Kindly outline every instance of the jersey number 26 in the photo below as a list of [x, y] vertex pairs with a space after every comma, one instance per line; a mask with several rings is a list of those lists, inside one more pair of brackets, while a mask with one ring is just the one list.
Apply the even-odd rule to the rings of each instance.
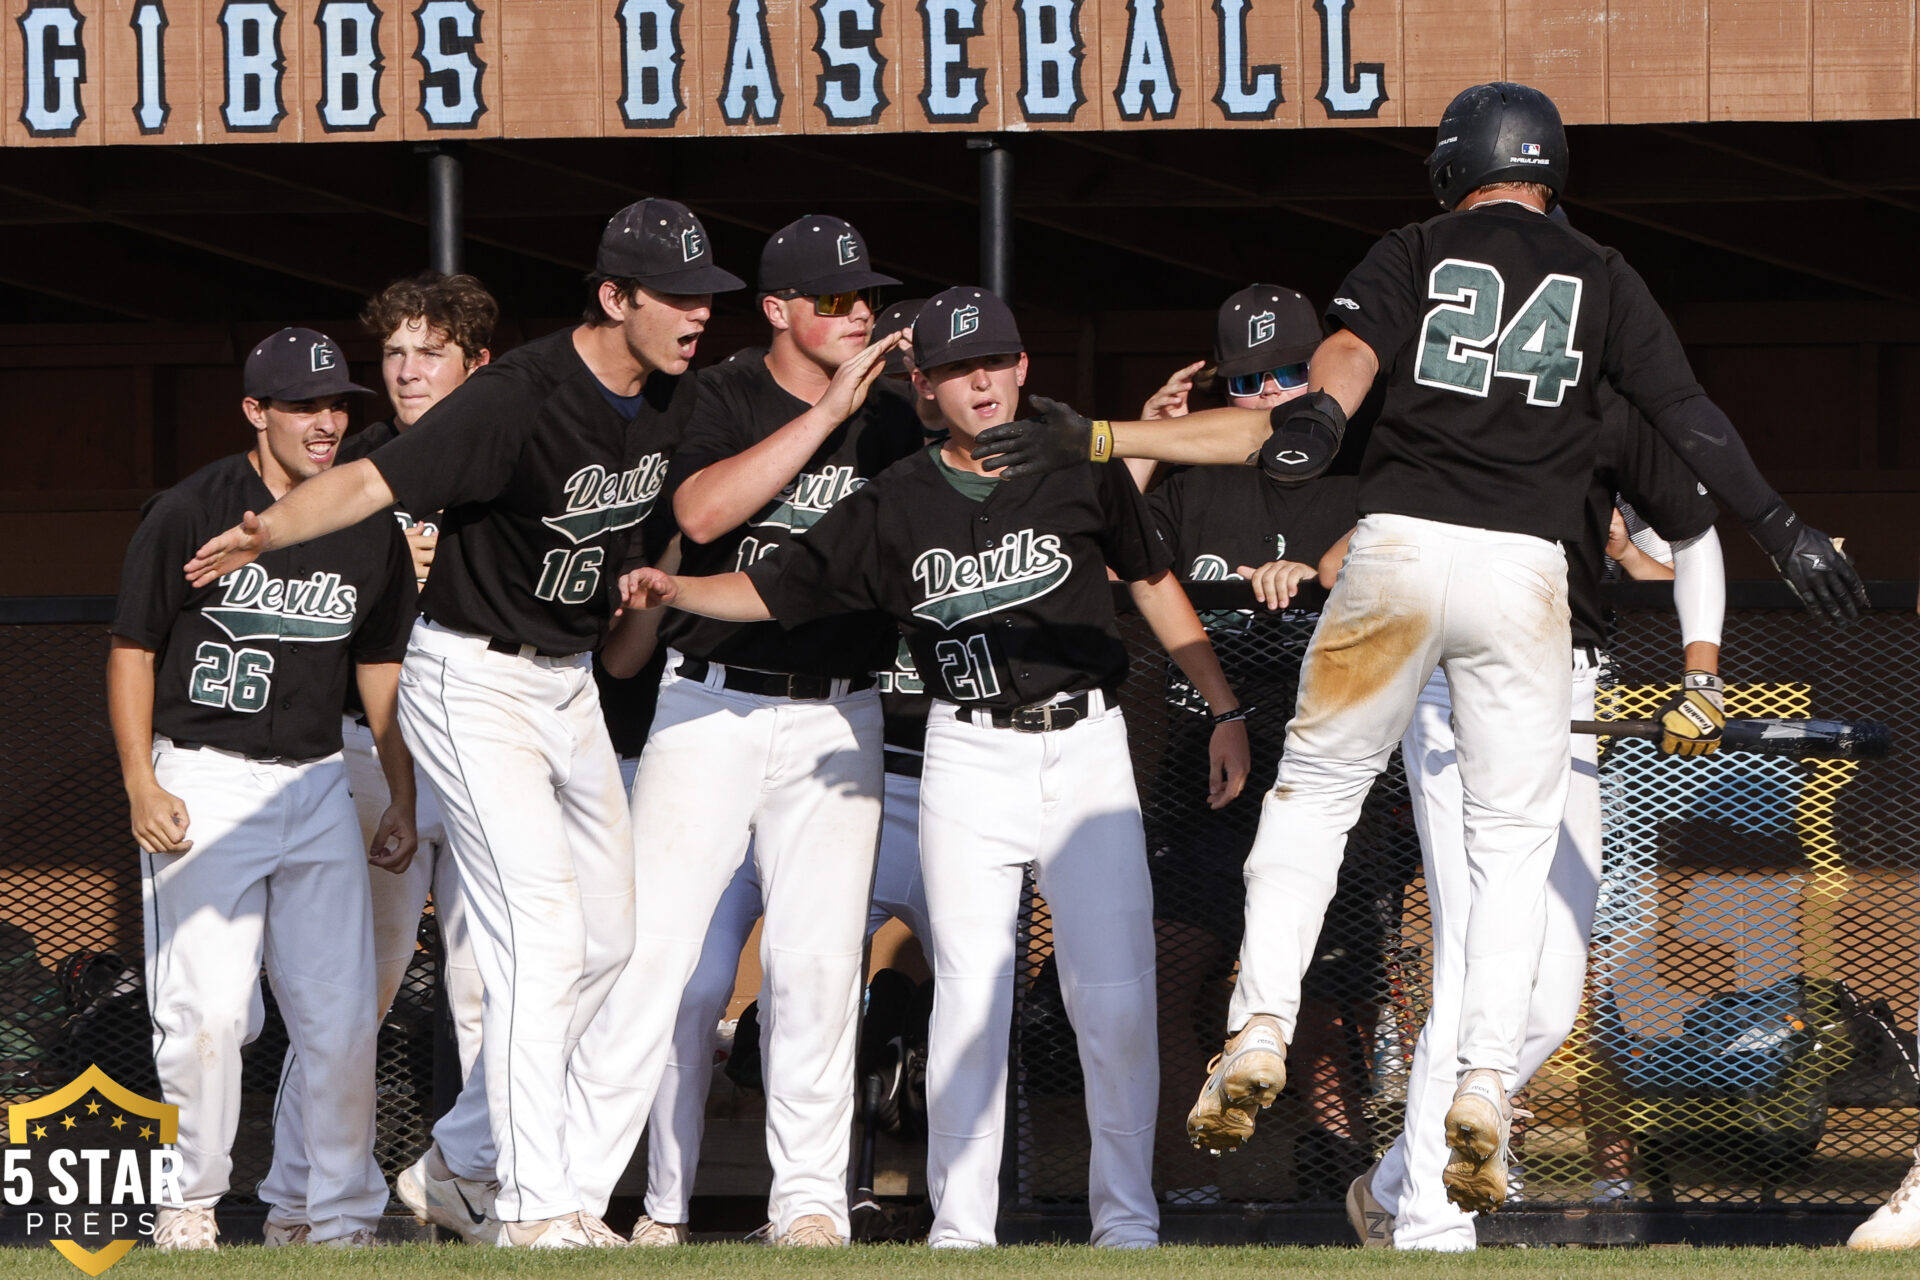
[[1525, 381], [1527, 403], [1550, 407], [1561, 405], [1567, 387], [1578, 383], [1585, 357], [1571, 346], [1580, 310], [1583, 282], [1577, 277], [1555, 274], [1546, 276], [1516, 315], [1502, 328], [1505, 281], [1496, 267], [1451, 257], [1438, 263], [1429, 274], [1429, 297], [1438, 303], [1424, 317], [1415, 372], [1417, 384], [1486, 398], [1494, 376]]

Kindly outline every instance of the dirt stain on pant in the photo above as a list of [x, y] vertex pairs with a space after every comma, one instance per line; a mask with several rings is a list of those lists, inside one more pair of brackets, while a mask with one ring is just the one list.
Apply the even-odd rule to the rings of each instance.
[[1303, 667], [1296, 731], [1338, 716], [1365, 703], [1390, 686], [1409, 663], [1427, 646], [1428, 633], [1424, 617], [1402, 612], [1363, 612], [1342, 610], [1342, 616], [1328, 618], [1314, 638]]

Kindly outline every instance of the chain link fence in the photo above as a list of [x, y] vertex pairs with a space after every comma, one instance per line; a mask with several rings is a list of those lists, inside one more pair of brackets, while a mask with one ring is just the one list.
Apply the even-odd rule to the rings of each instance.
[[[1909, 671], [1920, 633], [1912, 585], [1876, 584], [1876, 610], [1844, 633], [1817, 626], [1770, 589], [1736, 586], [1725, 639], [1729, 713], [1876, 720], [1896, 727], [1891, 756], [1858, 763], [1729, 754], [1670, 760], [1645, 741], [1608, 741], [1601, 760], [1607, 858], [1584, 1018], [1523, 1098], [1533, 1117], [1515, 1139], [1520, 1198], [1535, 1206], [1682, 1204], [1696, 1210], [1870, 1205], [1887, 1195], [1908, 1165], [1920, 1116], [1913, 1046], [1920, 953], [1920, 818], [1914, 813], [1920, 693]], [[1430, 926], [1406, 784], [1397, 762], [1376, 785], [1355, 835], [1307, 988], [1288, 1089], [1241, 1153], [1217, 1160], [1190, 1151], [1183, 1118], [1221, 1036], [1241, 929], [1240, 867], [1258, 819], [1257, 793], [1216, 814], [1204, 807], [1205, 723], [1136, 620], [1127, 621], [1139, 658], [1125, 694], [1156, 894], [1163, 1097], [1154, 1176], [1170, 1211], [1283, 1207], [1324, 1214], [1396, 1134], [1414, 1041], [1425, 1015]], [[0, 661], [0, 1104], [28, 1099], [96, 1063], [129, 1088], [155, 1093], [144, 992], [138, 874], [103, 699], [106, 601], [6, 602]], [[1088, 1146], [1078, 1055], [1059, 997], [1045, 905], [1036, 895], [1022, 923], [1027, 961], [1016, 1001], [1015, 1066], [1004, 1196], [1012, 1212], [1084, 1212]], [[378, 1157], [391, 1175], [419, 1152], [453, 1075], [436, 1055], [438, 937], [429, 913], [415, 961], [381, 1035]], [[1299, 614], [1244, 610], [1245, 584], [1215, 583], [1193, 589], [1240, 695], [1263, 710], [1251, 723], [1256, 785], [1270, 782], [1311, 622]], [[1661, 588], [1619, 589], [1619, 629], [1600, 693], [1602, 719], [1642, 716], [1670, 690], [1680, 646]], [[248, 1050], [234, 1196], [247, 1195], [270, 1160], [272, 1099], [286, 1041], [264, 983], [261, 1031]]]

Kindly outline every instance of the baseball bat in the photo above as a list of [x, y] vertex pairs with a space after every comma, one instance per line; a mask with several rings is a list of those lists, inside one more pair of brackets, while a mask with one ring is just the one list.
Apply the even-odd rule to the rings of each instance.
[[[1722, 732], [1722, 749], [1796, 758], [1859, 759], [1884, 757], [1888, 752], [1892, 738], [1888, 726], [1875, 722], [1822, 719], [1728, 718]], [[1663, 734], [1659, 723], [1653, 720], [1574, 721], [1572, 732], [1658, 740]]]

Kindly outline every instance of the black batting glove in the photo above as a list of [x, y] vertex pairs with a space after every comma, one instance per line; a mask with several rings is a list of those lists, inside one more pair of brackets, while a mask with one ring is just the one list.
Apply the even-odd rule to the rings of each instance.
[[1831, 624], [1842, 625], [1857, 619], [1861, 609], [1869, 606], [1865, 589], [1851, 563], [1826, 534], [1801, 523], [1796, 515], [1782, 502], [1749, 527], [1751, 533], [1769, 555], [1781, 575], [1805, 607]]
[[1275, 407], [1270, 414], [1271, 434], [1259, 452], [1259, 464], [1265, 472], [1282, 484], [1302, 484], [1323, 474], [1331, 465], [1340, 448], [1348, 420], [1337, 399], [1324, 391], [1301, 396]]
[[1005, 478], [1044, 474], [1092, 461], [1093, 422], [1065, 404], [1035, 395], [1029, 403], [1041, 416], [992, 427], [979, 434], [971, 456]]

